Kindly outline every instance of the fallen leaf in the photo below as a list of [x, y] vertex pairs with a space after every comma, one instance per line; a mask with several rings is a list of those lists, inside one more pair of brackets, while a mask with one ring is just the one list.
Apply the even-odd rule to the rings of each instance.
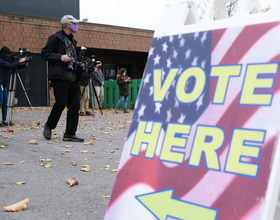
[[5, 165], [13, 165], [13, 163], [5, 163]]
[[5, 148], [5, 146], [4, 145], [0, 145], [0, 148]]
[[69, 150], [63, 150], [62, 153], [69, 153], [71, 151]]
[[26, 161], [24, 160], [19, 163], [22, 164]]
[[3, 208], [7, 211], [20, 211], [26, 209], [26, 206], [29, 201], [29, 198], [26, 199], [12, 205], [8, 206], [4, 206]]
[[81, 171], [88, 172], [91, 170], [87, 167], [88, 168], [81, 168]]
[[26, 183], [25, 182], [16, 182], [17, 185], [21, 185]]
[[71, 162], [73, 166], [78, 166], [76, 165], [78, 164], [73, 161]]
[[110, 168], [110, 165], [104, 165], [103, 168]]
[[8, 128], [8, 129], [5, 130], [5, 132], [14, 132], [14, 130]]
[[62, 147], [69, 148], [73, 148], [73, 145], [67, 145], [65, 146]]
[[67, 215], [71, 215], [71, 213], [67, 213]]
[[117, 172], [117, 169], [113, 169], [115, 170], [111, 170], [111, 172]]
[[29, 141], [28, 144], [37, 144], [38, 145], [37, 141], [33, 139]]
[[54, 142], [51, 141], [49, 142], [48, 143], [48, 144], [52, 144]]
[[110, 196], [101, 196], [104, 198], [110, 198]]
[[78, 185], [78, 181], [74, 178], [70, 179], [67, 179], [67, 183], [71, 184], [70, 185], [70, 187], [77, 185]]
[[85, 161], [90, 160], [90, 158], [83, 158]]
[[51, 168], [51, 164], [48, 164], [43, 167], [45, 168]]
[[110, 159], [112, 159], [112, 157], [107, 157]]
[[114, 153], [114, 150], [109, 151], [112, 153]]
[[46, 159], [45, 162], [51, 162], [53, 160], [49, 159]]
[[88, 150], [82, 150], [79, 152], [84, 153], [88, 153], [90, 151]]
[[89, 142], [83, 144], [86, 145], [91, 145], [95, 142], [95, 138], [93, 138], [93, 140]]

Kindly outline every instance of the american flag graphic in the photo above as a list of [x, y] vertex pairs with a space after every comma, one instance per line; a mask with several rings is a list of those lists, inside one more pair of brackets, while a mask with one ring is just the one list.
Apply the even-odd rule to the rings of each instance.
[[[173, 188], [173, 198], [217, 210], [216, 220], [256, 220], [261, 219], [274, 154], [280, 119], [280, 78], [278, 72], [274, 75], [275, 79], [273, 88], [259, 91], [273, 94], [271, 106], [253, 106], [239, 105], [239, 100], [248, 63], [280, 63], [280, 24], [276, 22], [267, 23], [192, 33], [169, 36], [159, 37], [153, 39], [136, 104], [132, 122], [124, 148], [116, 180], [104, 220], [115, 220], [183, 219], [182, 217], [166, 213], [165, 217], [159, 217], [151, 210], [140, 202], [137, 196]], [[185, 153], [183, 164], [177, 164], [159, 160], [162, 145], [168, 123], [191, 124], [194, 131], [198, 125], [209, 125], [223, 128], [225, 135], [225, 139], [222, 147], [218, 149], [221, 171], [209, 170], [203, 155], [199, 167], [188, 166], [189, 159], [195, 132], [190, 133], [184, 149], [174, 147], [173, 151]], [[259, 170], [256, 178], [223, 172], [224, 170], [232, 134], [232, 129], [237, 128], [252, 128], [266, 131], [259, 158], [243, 158], [244, 161], [259, 164]], [[176, 84], [182, 72], [191, 67], [200, 67], [206, 72], [206, 80], [205, 87], [198, 99], [191, 103], [183, 103], [178, 100], [176, 93]], [[143, 143], [139, 156], [133, 156], [131, 152], [139, 121], [162, 122], [162, 126], [154, 158], [145, 158], [146, 147]], [[224, 103], [220, 105], [212, 104], [213, 96], [217, 82], [216, 78], [210, 76], [211, 66], [231, 65], [229, 64], [242, 64], [240, 76], [231, 78], [227, 87], [226, 97]], [[161, 102], [154, 101], [154, 69], [161, 69], [161, 84], [165, 81], [171, 68], [178, 68], [177, 74], [164, 98]], [[190, 93], [196, 85], [196, 79], [192, 76], [186, 83], [185, 93]]]

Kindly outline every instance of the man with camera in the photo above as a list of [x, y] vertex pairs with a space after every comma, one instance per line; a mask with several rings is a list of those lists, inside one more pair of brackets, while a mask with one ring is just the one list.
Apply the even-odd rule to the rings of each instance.
[[26, 57], [20, 57], [16, 56], [14, 52], [13, 54], [11, 51], [8, 47], [5, 46], [1, 48], [0, 53], [0, 106], [2, 106], [2, 123], [0, 123], [0, 127], [7, 126], [8, 124], [6, 121], [7, 113], [8, 107], [7, 109], [8, 94], [7, 87], [10, 71], [11, 70], [20, 69], [28, 65], [28, 58]]
[[96, 61], [96, 66], [93, 76], [93, 82], [95, 89], [96, 93], [95, 102], [95, 108], [97, 109], [99, 108], [96, 97], [97, 97], [99, 101], [100, 106], [101, 108], [104, 100], [104, 92], [103, 88], [104, 84], [104, 79], [103, 74], [101, 69], [102, 65], [101, 61]]
[[79, 69], [74, 67], [75, 62], [78, 61], [78, 55], [77, 42], [72, 35], [79, 29], [77, 23], [81, 22], [70, 15], [64, 15], [61, 20], [62, 29], [49, 37], [47, 42], [41, 53], [42, 58], [48, 62], [48, 78], [51, 82], [50, 85], [53, 89], [55, 98], [55, 103], [44, 126], [43, 134], [46, 139], [51, 139], [52, 131], [57, 125], [57, 124], [66, 105], [68, 109], [67, 113], [66, 130], [63, 137], [64, 141], [84, 142], [84, 139], [77, 137], [76, 134], [78, 123], [80, 104], [80, 87], [79, 83], [82, 75]]

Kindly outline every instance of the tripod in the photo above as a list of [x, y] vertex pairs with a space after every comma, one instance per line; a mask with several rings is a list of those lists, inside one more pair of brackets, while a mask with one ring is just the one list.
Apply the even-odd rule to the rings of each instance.
[[19, 75], [19, 73], [17, 69], [16, 69], [12, 71], [11, 74], [9, 85], [9, 90], [8, 88], [9, 93], [8, 94], [8, 98], [7, 107], [10, 108], [11, 108], [7, 113], [7, 121], [9, 125], [12, 125], [12, 118], [13, 110], [15, 102], [14, 99], [15, 99], [16, 83], [16, 78], [17, 76], [21, 85], [25, 95], [30, 106], [33, 114], [37, 123], [37, 125], [40, 125], [40, 122], [38, 122], [37, 118], [34, 111], [30, 101], [23, 84], [21, 79]]
[[91, 100], [93, 113], [93, 117], [95, 117], [94, 112], [94, 106], [93, 108], [94, 104], [93, 93], [94, 92], [96, 100], [97, 100], [98, 106], [102, 115], [103, 115], [99, 100], [98, 99], [95, 88], [92, 84], [92, 79], [90, 78], [91, 79], [87, 79], [85, 83], [85, 85], [83, 91], [81, 95], [82, 98], [86, 87], [89, 84], [87, 83], [91, 84], [89, 85], [91, 96]]

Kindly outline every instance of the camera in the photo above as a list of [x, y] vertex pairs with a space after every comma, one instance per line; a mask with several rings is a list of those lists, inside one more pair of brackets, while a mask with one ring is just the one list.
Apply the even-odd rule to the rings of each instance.
[[86, 47], [81, 47], [80, 53], [78, 57], [78, 61], [74, 60], [75, 59], [71, 56], [67, 56], [71, 59], [70, 60], [68, 63], [67, 61], [67, 69], [68, 71], [81, 72], [86, 66], [85, 62], [80, 60], [84, 59], [83, 58], [87, 49]]
[[31, 62], [33, 58], [31, 57], [33, 56], [26, 56], [26, 54], [30, 54], [32, 52], [28, 52], [27, 53], [26, 48], [19, 48], [19, 52], [12, 52], [8, 54], [6, 54], [4, 60], [9, 62], [12, 63], [18, 61], [19, 61], [20, 58], [22, 58], [26, 57], [26, 62]]

